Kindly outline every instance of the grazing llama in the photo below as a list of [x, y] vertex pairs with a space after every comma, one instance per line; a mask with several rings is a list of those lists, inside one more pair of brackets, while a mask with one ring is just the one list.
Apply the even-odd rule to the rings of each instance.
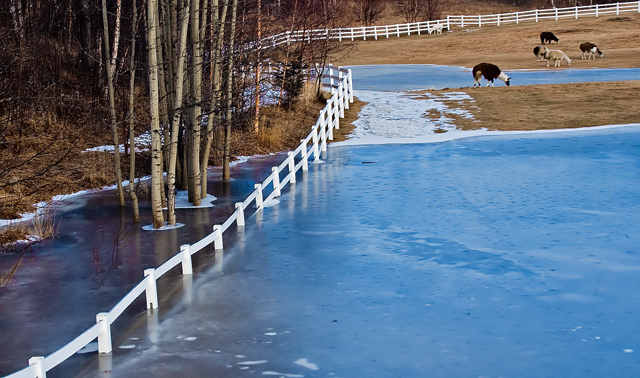
[[480, 63], [473, 67], [472, 73], [474, 78], [474, 83], [473, 87], [476, 88], [476, 83], [479, 88], [481, 85], [480, 81], [483, 76], [487, 81], [487, 88], [491, 84], [492, 88], [494, 79], [499, 79], [505, 82], [508, 87], [510, 84], [510, 77], [509, 77], [499, 69], [499, 67], [493, 64], [489, 63]]
[[560, 67], [561, 61], [564, 60], [570, 65], [571, 64], [571, 60], [563, 51], [559, 50], [548, 50], [544, 53], [544, 57], [546, 61], [546, 66], [549, 67], [549, 61], [552, 60], [554, 61], [554, 67]]
[[536, 62], [540, 62], [544, 60], [544, 53], [549, 49], [545, 46], [539, 45], [540, 46], [536, 46], [533, 50], [533, 52], [536, 57]]
[[[594, 44], [590, 42], [585, 42], [579, 45], [579, 47], [582, 53], [581, 59], [591, 59], [591, 55], [595, 59], [596, 59], [595, 54], [597, 53], [602, 59], [603, 57], [603, 52]], [[585, 57], [586, 54], [588, 54], [588, 57]]]
[[543, 32], [540, 34], [540, 38], [541, 44], [545, 45], [543, 44], [548, 41], [550, 45], [551, 43], [551, 41], [559, 42], [559, 39], [551, 32], [550, 32], [546, 31], [548, 32]]

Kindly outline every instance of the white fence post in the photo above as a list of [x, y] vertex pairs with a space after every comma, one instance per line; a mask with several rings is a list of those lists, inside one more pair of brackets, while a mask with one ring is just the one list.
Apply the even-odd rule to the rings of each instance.
[[288, 154], [288, 161], [289, 175], [291, 176], [290, 181], [291, 185], [296, 183], [296, 178], [295, 161], [293, 152], [289, 151]]
[[302, 167], [303, 171], [308, 171], [308, 154], [307, 145], [304, 139], [302, 140], [301, 141], [301, 147], [302, 147], [301, 151], [302, 155], [302, 163], [303, 163]]
[[333, 73], [333, 67], [330, 63], [329, 66], [329, 70], [330, 82], [331, 90], [333, 91], [334, 84]]
[[578, 19], [578, 6], [576, 6], [575, 9], [575, 19]]
[[180, 248], [182, 255], [182, 274], [184, 275], [188, 275], [193, 274], [192, 263], [190, 248], [190, 244], [185, 244], [180, 246]]
[[[327, 150], [326, 139], [326, 132], [325, 127], [326, 129], [326, 123], [324, 122], [322, 122], [320, 126], [321, 127], [320, 132], [320, 145], [321, 143], [320, 149], [323, 153], [324, 152]], [[328, 112], [327, 112], [328, 114], [330, 113]]]
[[238, 226], [244, 226], [245, 224], [245, 219], [244, 214], [243, 203], [241, 202], [237, 202], [236, 204], [235, 202], [235, 207], [238, 214], [236, 222], [237, 227]]
[[318, 146], [318, 134], [317, 125], [311, 128], [313, 133], [312, 136], [313, 145], [314, 161], [318, 161], [320, 159], [319, 155]]
[[[352, 104], [354, 100], [353, 93], [353, 84], [352, 73], [351, 69], [348, 69], [348, 76], [349, 94], [350, 97], [349, 100]], [[639, 2], [640, 4], [640, 1]]]
[[255, 184], [254, 187], [255, 188], [257, 192], [256, 199], [256, 206], [258, 209], [262, 209], [263, 207], [263, 197], [262, 188], [261, 184], [257, 183], [259, 184]]
[[158, 303], [157, 288], [155, 274], [155, 269], [146, 269], [143, 276], [148, 277], [148, 283], [145, 291], [146, 295], [147, 307], [149, 309], [158, 309]]
[[330, 128], [332, 121], [332, 103], [333, 95], [332, 98], [327, 100], [327, 105], [322, 112], [320, 116], [321, 121], [320, 126], [321, 127], [320, 132], [321, 151], [323, 152], [326, 151], [326, 128]]
[[275, 197], [279, 197], [281, 195], [280, 182], [278, 167], [272, 167], [272, 171], [273, 179], [272, 178], [274, 193]]
[[30, 366], [35, 365], [35, 367], [36, 373], [38, 378], [46, 378], [46, 371], [43, 364], [44, 360], [44, 356], [34, 356], [29, 359], [28, 362]]
[[110, 326], [107, 319], [108, 313], [101, 312], [96, 315], [96, 321], [100, 329], [100, 333], [98, 337], [98, 351], [103, 354], [107, 354], [112, 352], [112, 341], [111, 337]]
[[[333, 115], [332, 119], [333, 121], [330, 125], [331, 128], [335, 127], [335, 129], [339, 129], [340, 107], [338, 98], [338, 94], [336, 91], [332, 97], [333, 103], [334, 101], [333, 111]], [[333, 136], [333, 132], [331, 132], [332, 137]]]
[[535, 20], [536, 24], [538, 21], [538, 16], [539, 18], [538, 13], [539, 12], [538, 9], [535, 9]]
[[214, 249], [219, 250], [223, 249], [223, 243], [222, 226], [220, 225], [214, 225], [213, 227], [213, 231], [215, 235], [214, 238]]
[[555, 8], [555, 21], [558, 21], [558, 8]]

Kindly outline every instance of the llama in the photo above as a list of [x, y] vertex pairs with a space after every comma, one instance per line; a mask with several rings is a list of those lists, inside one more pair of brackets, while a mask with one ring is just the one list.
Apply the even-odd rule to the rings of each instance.
[[434, 25], [433, 29], [436, 34], [442, 34], [443, 30], [443, 25], [438, 22]]
[[563, 51], [559, 50], [548, 50], [544, 53], [544, 57], [546, 61], [546, 66], [549, 67], [549, 61], [552, 60], [554, 61], [554, 67], [560, 67], [561, 61], [564, 60], [570, 65], [571, 64], [571, 60]]
[[472, 73], [474, 78], [474, 83], [473, 87], [476, 88], [476, 83], [479, 88], [481, 85], [480, 81], [483, 76], [487, 81], [487, 88], [490, 83], [493, 88], [493, 81], [497, 78], [505, 82], [508, 87], [510, 84], [510, 77], [509, 77], [499, 69], [499, 67], [493, 64], [489, 63], [480, 63], [473, 67]]
[[540, 62], [544, 60], [544, 53], [549, 49], [545, 46], [539, 45], [540, 46], [536, 46], [533, 50], [533, 52], [536, 57], [536, 62]]
[[[582, 53], [581, 59], [591, 59], [592, 54], [594, 59], [596, 59], [595, 56], [596, 52], [602, 59], [603, 57], [603, 52], [594, 44], [590, 42], [585, 42], [579, 45], [579, 47]], [[584, 56], [588, 53], [588, 58]]]
[[556, 41], [558, 44], [559, 40], [552, 32], [547, 32], [549, 31], [545, 32], [542, 32], [540, 35], [540, 40], [542, 45], [544, 45], [547, 40], [551, 45], [551, 41]]

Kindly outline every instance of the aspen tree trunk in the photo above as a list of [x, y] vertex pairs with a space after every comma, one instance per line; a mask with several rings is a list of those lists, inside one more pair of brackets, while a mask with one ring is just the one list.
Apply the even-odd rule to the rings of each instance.
[[[124, 197], [124, 193], [122, 185], [122, 171], [120, 161], [120, 157], [118, 131], [115, 105], [113, 80], [114, 78], [112, 73], [110, 56], [109, 51], [109, 38], [108, 17], [106, 4], [106, 0], [102, 0], [102, 10], [104, 35], [105, 61], [108, 84], [108, 92], [110, 109], [111, 123], [113, 135], [114, 145], [115, 169], [117, 185], [117, 191], [119, 200], [119, 204], [122, 208], [125, 204]], [[115, 22], [119, 25], [119, 20]], [[116, 46], [118, 45], [114, 42]]]
[[[121, 23], [121, 16], [122, 0], [116, 0], [116, 16], [114, 32], [114, 36], [111, 60], [110, 64], [111, 64], [109, 73], [113, 79], [115, 76], [119, 47]], [[105, 39], [108, 41], [108, 34]], [[108, 56], [108, 49], [106, 54]], [[103, 5], [103, 11], [105, 8]]]
[[135, 166], [136, 162], [135, 139], [134, 120], [135, 122], [134, 107], [135, 75], [136, 67], [135, 57], [136, 47], [136, 38], [138, 29], [137, 18], [137, 5], [135, 0], [134, 0], [132, 6], [132, 24], [130, 76], [129, 91], [129, 103], [128, 118], [130, 142], [130, 162], [129, 185], [129, 191], [132, 202], [133, 222], [138, 223], [140, 219], [139, 214], [138, 199], [135, 187]]
[[172, 225], [176, 224], [175, 207], [176, 175], [176, 170], [178, 154], [178, 139], [180, 120], [180, 116], [182, 104], [184, 83], [184, 69], [187, 51], [186, 50], [188, 26], [189, 22], [189, 2], [181, 0], [181, 14], [180, 12], [181, 21], [180, 40], [177, 49], [178, 56], [176, 69], [174, 107], [174, 116], [171, 125], [169, 152], [169, 166], [167, 170], [168, 190], [167, 196], [168, 198], [168, 223]]
[[161, 189], [163, 185], [163, 172], [161, 132], [159, 123], [158, 72], [157, 50], [158, 10], [157, 0], [147, 0], [147, 29], [149, 48], [148, 54], [149, 74], [149, 88], [152, 144], [151, 145], [152, 158], [151, 165], [151, 199], [153, 227], [157, 229], [164, 226], [164, 218], [162, 210]]
[[255, 98], [255, 108], [254, 133], [259, 133], [260, 129], [260, 86], [261, 63], [260, 61], [261, 57], [260, 52], [261, 54], [261, 0], [257, 0], [257, 40], [256, 59]]
[[226, 105], [226, 120], [223, 161], [223, 181], [230, 181], [230, 160], [231, 138], [232, 113], [233, 87], [234, 41], [236, 25], [236, 17], [238, 4], [238, 0], [232, 0], [231, 19], [229, 43], [228, 47], [227, 72]]
[[199, 162], [200, 156], [201, 101], [202, 75], [202, 45], [200, 29], [200, 0], [192, 0], [191, 13], [191, 32], [193, 61], [190, 89], [190, 95], [192, 102], [192, 106], [190, 110], [190, 121], [191, 129], [188, 142], [189, 146], [188, 160], [189, 172], [189, 201], [195, 206], [199, 206], [201, 202], [200, 193], [200, 187], [201, 175]]
[[[212, 93], [210, 103], [210, 110], [207, 122], [207, 128], [204, 137], [204, 149], [201, 162], [201, 177], [207, 177], [207, 170], [210, 151], [213, 140], [213, 130], [214, 122], [219, 125], [220, 123], [220, 113], [216, 110], [220, 109], [220, 97], [221, 84], [220, 71], [224, 31], [225, 29], [226, 16], [228, 8], [228, 0], [223, 0], [223, 5], [220, 18], [218, 20], [219, 4], [218, 0], [212, 0], [212, 28], [215, 29], [215, 39], [212, 35], [212, 43], [213, 55], [211, 65], [211, 79]], [[207, 180], [203, 178], [201, 186], [201, 199], [207, 195]]]
[[[170, 138], [169, 129], [170, 131], [169, 122], [168, 95], [166, 89], [166, 81], [165, 66], [163, 63], [163, 43], [159, 42], [157, 45], [158, 69], [159, 93], [159, 100], [160, 122], [163, 141], [168, 141]], [[163, 159], [165, 170], [169, 163], [168, 157], [169, 153], [166, 143], [163, 143]], [[163, 208], [167, 207], [167, 199], [165, 191], [164, 192], [165, 184], [162, 187], [162, 204]], [[162, 31], [162, 28], [158, 29]]]

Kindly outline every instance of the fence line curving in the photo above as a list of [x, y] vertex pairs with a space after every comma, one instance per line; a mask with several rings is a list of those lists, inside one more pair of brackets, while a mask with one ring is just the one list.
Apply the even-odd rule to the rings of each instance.
[[603, 15], [612, 14], [618, 15], [625, 12], [635, 12], [640, 13], [640, 1], [580, 6], [561, 8], [537, 9], [528, 11], [499, 14], [477, 15], [448, 15], [445, 19], [401, 24], [365, 27], [339, 28], [332, 28], [297, 31], [280, 33], [263, 39], [263, 46], [269, 46], [274, 47], [295, 42], [330, 39], [340, 41], [362, 39], [372, 38], [377, 41], [379, 37], [388, 38], [392, 36], [399, 37], [404, 36], [430, 34], [441, 34], [443, 30], [451, 30], [452, 26], [463, 27], [494, 25], [499, 26], [503, 24], [524, 22], [525, 21], [558, 20], [564, 18], [575, 18], [591, 16], [599, 17]]
[[[283, 188], [296, 182], [296, 175], [300, 170], [307, 171], [309, 166], [309, 158], [319, 162], [321, 154], [327, 150], [327, 140], [333, 140], [333, 129], [339, 129], [339, 118], [344, 117], [344, 111], [354, 101], [351, 70], [329, 65], [322, 70], [327, 73], [321, 76], [330, 80], [331, 96], [308, 135], [294, 151], [288, 152], [287, 157], [280, 165], [272, 168], [272, 173], [260, 183], [255, 184], [254, 189], [243, 202], [236, 203], [234, 212], [220, 225], [213, 225], [212, 233], [195, 243], [182, 245], [177, 253], [158, 267], [144, 270], [144, 278], [107, 312], [97, 313], [95, 324], [61, 348], [47, 356], [35, 356], [29, 359], [29, 366], [21, 370], [4, 377], [7, 378], [45, 378], [47, 372], [54, 368], [95, 340], [98, 339], [98, 352], [103, 354], [112, 353], [111, 326], [126, 309], [144, 293], [148, 310], [158, 309], [157, 280], [174, 267], [181, 265], [183, 275], [189, 275], [193, 273], [191, 256], [209, 245], [213, 244], [215, 250], [223, 250], [223, 233], [235, 223], [239, 227], [245, 226], [245, 211], [254, 203], [256, 211], [262, 209], [266, 202], [280, 196]], [[271, 190], [266, 199], [263, 195], [270, 186]], [[337, 70], [338, 76], [333, 76]]]

